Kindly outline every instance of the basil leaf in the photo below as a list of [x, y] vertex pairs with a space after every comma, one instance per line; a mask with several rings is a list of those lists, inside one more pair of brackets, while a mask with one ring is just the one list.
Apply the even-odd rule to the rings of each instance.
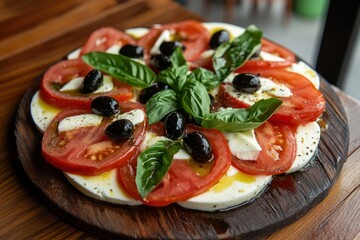
[[261, 46], [261, 42], [262, 32], [254, 26], [249, 26], [243, 34], [239, 36], [229, 43], [227, 42], [220, 45], [216, 50], [213, 57], [213, 65], [216, 75], [222, 79], [225, 79], [228, 75], [247, 61]]
[[188, 69], [189, 68], [185, 65], [182, 66], [168, 68], [160, 72], [157, 76], [157, 81], [161, 82], [168, 85], [177, 92], [181, 92], [182, 89], [186, 81]]
[[197, 68], [188, 75], [188, 79], [189, 79], [200, 82], [205, 86], [207, 90], [210, 90], [217, 86], [221, 83], [221, 79], [214, 73], [213, 72], [203, 68]]
[[183, 88], [180, 97], [180, 103], [183, 109], [188, 113], [194, 117], [196, 121], [200, 123], [202, 118], [209, 113], [210, 109], [210, 103], [211, 103], [209, 95], [205, 87], [202, 83], [188, 79]]
[[266, 121], [279, 108], [282, 103], [280, 99], [270, 98], [272, 99], [261, 100], [252, 105], [250, 108], [244, 109], [226, 109], [222, 111], [217, 112], [206, 115], [201, 123], [202, 126], [206, 128], [213, 128], [217, 129], [221, 131], [231, 132], [244, 131], [256, 128]]
[[183, 55], [182, 49], [179, 47], [177, 47], [170, 57], [170, 59], [172, 63], [172, 67], [176, 67], [186, 65], [187, 62]]
[[168, 171], [170, 167], [173, 160], [173, 156], [181, 149], [181, 142], [174, 142], [166, 140], [160, 140], [153, 145], [148, 148], [140, 154], [137, 160], [137, 165], [136, 176], [135, 180], [138, 191], [142, 197], [146, 196], [160, 183]]
[[119, 81], [124, 82], [132, 86], [136, 87], [145, 88], [150, 86], [156, 79], [156, 75], [150, 68], [127, 57], [122, 55], [112, 54], [107, 53], [103, 52], [91, 52], [82, 56], [82, 58], [86, 63], [90, 65], [96, 69], [103, 71], [112, 76]]
[[179, 100], [177, 95], [175, 91], [170, 89], [166, 89], [168, 90], [163, 90], [159, 92], [154, 95], [147, 101], [146, 106], [146, 112], [148, 119], [150, 125], [159, 121], [169, 113], [176, 110], [180, 109]]

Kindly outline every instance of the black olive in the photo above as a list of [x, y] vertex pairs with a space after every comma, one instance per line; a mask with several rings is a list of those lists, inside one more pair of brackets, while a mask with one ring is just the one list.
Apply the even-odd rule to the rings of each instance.
[[181, 42], [177, 41], [163, 41], [159, 48], [161, 53], [167, 56], [171, 56], [173, 52], [174, 52], [177, 47], [180, 47], [182, 50], [183, 52], [185, 49], [185, 47]]
[[153, 95], [162, 90], [169, 89], [169, 86], [165, 84], [158, 82], [155, 83], [150, 86], [150, 87], [143, 89], [139, 95], [139, 101], [144, 104], [150, 99]]
[[258, 77], [258, 76], [255, 75], [250, 73], [242, 73], [244, 74], [240, 74], [234, 77], [233, 82], [233, 87], [238, 91], [244, 93], [254, 93], [260, 89], [260, 81]]
[[93, 69], [85, 76], [82, 87], [80, 91], [85, 94], [87, 94], [91, 93], [95, 91], [102, 85], [103, 81], [103, 75], [99, 70]]
[[186, 150], [187, 150], [194, 160], [200, 163], [210, 162], [213, 158], [213, 155], [211, 147], [208, 141], [204, 135], [198, 132], [193, 132], [186, 134], [183, 138], [183, 143]]
[[132, 122], [130, 120], [126, 119], [119, 119], [121, 120], [117, 120], [108, 125], [106, 129], [105, 130], [105, 135], [109, 137], [111, 140], [115, 141], [119, 141], [129, 139], [133, 134], [134, 130], [134, 126]]
[[91, 108], [92, 112], [98, 115], [103, 115], [101, 116], [109, 117], [114, 115], [120, 112], [119, 106], [118, 102], [114, 98], [106, 96], [102, 96], [95, 98], [91, 103]]
[[213, 34], [210, 40], [209, 44], [211, 49], [215, 49], [222, 44], [222, 43], [227, 42], [230, 40], [230, 35], [228, 31], [224, 30], [220, 30]]
[[167, 115], [167, 116], [165, 120], [165, 132], [167, 137], [173, 140], [175, 140], [181, 138], [184, 132], [185, 126], [186, 123], [185, 118], [180, 112], [174, 111]]
[[125, 45], [119, 50], [119, 53], [130, 58], [143, 58], [144, 54], [144, 50], [141, 46], [129, 44]]
[[151, 56], [151, 62], [152, 66], [153, 66], [159, 70], [163, 70], [171, 66], [172, 64], [170, 59], [169, 56], [167, 56], [163, 54], [156, 54]]

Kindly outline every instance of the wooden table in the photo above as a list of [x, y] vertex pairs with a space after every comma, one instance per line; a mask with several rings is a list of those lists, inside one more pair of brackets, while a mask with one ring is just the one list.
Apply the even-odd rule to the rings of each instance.
[[[36, 193], [24, 173], [15, 151], [13, 142], [14, 138], [13, 129], [17, 107], [25, 91], [32, 83], [48, 66], [57, 61], [66, 53], [82, 45], [89, 34], [98, 27], [109, 25], [121, 29], [139, 26], [149, 26], [154, 23], [163, 23], [188, 19], [203, 20], [189, 11], [170, 1], [162, 0], [136, 0], [126, 1], [106, 0], [102, 1], [92, 0], [68, 0], [58, 1], [53, 6], [52, 1], [29, 0], [25, 1], [12, 1], [0, 0], [0, 139], [0, 239], [57, 238], [61, 239], [68, 238], [95, 239], [97, 238], [71, 225], [60, 217], [46, 205]], [[341, 91], [336, 90], [344, 106], [349, 123], [350, 135], [350, 142], [348, 158], [338, 179], [325, 199], [305, 216], [296, 222], [267, 237], [271, 239], [345, 239], [360, 238], [360, 171], [360, 129], [358, 125], [360, 118], [360, 102]]]

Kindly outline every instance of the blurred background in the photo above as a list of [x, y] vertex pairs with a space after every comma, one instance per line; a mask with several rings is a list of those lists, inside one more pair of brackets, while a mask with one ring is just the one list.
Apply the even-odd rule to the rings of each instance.
[[[263, 31], [264, 36], [290, 49], [312, 66], [316, 66], [318, 54], [330, 0], [177, 0], [182, 4], [194, 12], [200, 15], [209, 21], [226, 22], [245, 27], [253, 23]], [[348, 64], [344, 67], [344, 71], [339, 80], [338, 86], [347, 93], [360, 100], [360, 35], [358, 30], [354, 39], [351, 50], [347, 56]], [[339, 47], [335, 44], [334, 48]]]

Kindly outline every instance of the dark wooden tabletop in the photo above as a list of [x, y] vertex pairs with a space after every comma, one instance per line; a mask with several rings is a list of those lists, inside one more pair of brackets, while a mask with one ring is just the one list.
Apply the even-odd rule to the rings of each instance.
[[[164, 23], [189, 19], [204, 20], [195, 14], [171, 1], [165, 0], [135, 0], [127, 1], [105, 0], [101, 1], [93, 0], [71, 0], [55, 1], [42, 1], [38, 0], [16, 1], [0, 0], [0, 139], [0, 213], [1, 217], [0, 226], [0, 239], [28, 239], [32, 238], [59, 239], [70, 238], [95, 239], [97, 238], [70, 224], [54, 212], [33, 189], [23, 171], [14, 149], [13, 132], [15, 115], [20, 101], [26, 90], [40, 74], [53, 63], [59, 60], [66, 53], [82, 45], [86, 39], [93, 30], [102, 26], [111, 26], [121, 29], [141, 26], [148, 27], [155, 23]], [[328, 196], [301, 219], [269, 236], [268, 239], [349, 239], [360, 238], [360, 186], [360, 149], [360, 129], [357, 124], [360, 120], [360, 102], [334, 87], [344, 107], [348, 120], [350, 132], [350, 142], [348, 156], [339, 177], [333, 186]]]

